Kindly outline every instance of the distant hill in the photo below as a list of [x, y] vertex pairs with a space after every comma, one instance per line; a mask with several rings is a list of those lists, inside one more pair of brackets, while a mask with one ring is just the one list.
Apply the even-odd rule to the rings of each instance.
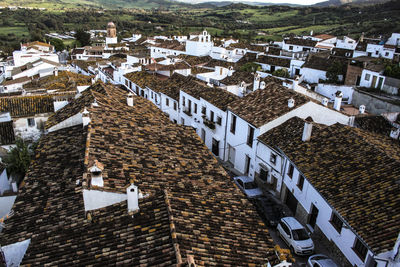
[[321, 2], [314, 5], [315, 6], [323, 7], [332, 6], [338, 6], [348, 4], [354, 5], [353, 4], [357, 5], [374, 4], [387, 2], [390, 0], [329, 0], [327, 1]]

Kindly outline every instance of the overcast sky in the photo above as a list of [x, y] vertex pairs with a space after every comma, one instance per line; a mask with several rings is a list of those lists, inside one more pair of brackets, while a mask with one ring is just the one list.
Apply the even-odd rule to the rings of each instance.
[[[235, 2], [256, 2], [275, 3], [289, 3], [293, 4], [310, 5], [320, 2], [325, 1], [327, 0], [243, 0], [230, 0], [228, 1]], [[224, 0], [178, 0], [184, 2], [196, 3], [205, 2], [209, 2], [213, 1], [217, 2], [226, 1]]]

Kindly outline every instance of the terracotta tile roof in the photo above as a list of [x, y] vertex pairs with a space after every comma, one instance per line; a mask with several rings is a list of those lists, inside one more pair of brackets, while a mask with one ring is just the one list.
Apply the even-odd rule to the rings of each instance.
[[265, 52], [266, 49], [265, 46], [255, 45], [242, 43], [238, 42], [240, 43], [234, 43], [230, 44], [230, 47], [235, 48], [246, 49], [251, 51], [264, 52]]
[[289, 39], [285, 39], [284, 41], [286, 44], [302, 46], [313, 47], [317, 44], [317, 41], [309, 40], [310, 39], [296, 38], [291, 38]]
[[184, 55], [182, 54], [177, 56], [178, 58], [183, 60], [187, 63], [192, 66], [196, 66], [205, 64], [212, 60], [213, 59], [209, 56], [195, 57], [197, 56]]
[[38, 46], [43, 46], [51, 48], [54, 46], [51, 45], [43, 42], [37, 41], [33, 41], [35, 42], [31, 42], [27, 43], [21, 45], [23, 46], [27, 46], [25, 47], [40, 45]]
[[359, 129], [337, 124], [330, 127], [314, 124], [310, 141], [305, 142], [301, 140], [304, 125], [304, 121], [295, 117], [259, 137], [261, 141], [273, 147], [277, 147], [290, 158], [307, 178], [310, 182], [330, 204], [340, 214], [376, 254], [392, 250], [400, 230], [400, 200], [399, 196], [400, 188], [399, 180], [400, 174], [400, 154], [399, 143], [390, 138]]
[[0, 122], [0, 145], [5, 145], [14, 144], [15, 142], [15, 137], [13, 125], [13, 121], [7, 121], [5, 122]]
[[154, 46], [167, 49], [182, 51], [185, 51], [185, 46], [183, 45], [178, 41], [174, 40], [170, 41], [171, 40], [167, 40], [165, 41], [159, 42], [154, 45]]
[[277, 47], [269, 47], [267, 54], [270, 55], [275, 55], [279, 56], [281, 51], [281, 48]]
[[8, 80], [4, 80], [2, 84], [3, 86], [7, 86], [13, 84], [22, 83], [27, 82], [31, 80], [32, 79], [26, 76], [23, 77], [17, 78], [18, 79]]
[[359, 116], [355, 116], [355, 120], [354, 123], [355, 127], [357, 127], [364, 130], [383, 135], [388, 136], [390, 135], [391, 130], [393, 127], [389, 121], [382, 116], [378, 115], [357, 115]]
[[354, 51], [349, 49], [338, 48], [334, 47], [332, 50], [332, 55], [334, 56], [338, 56], [343, 57], [352, 58], [353, 56]]
[[53, 75], [33, 80], [31, 82], [24, 85], [24, 89], [30, 91], [39, 89], [54, 90], [58, 92], [76, 91], [77, 87], [78, 86], [91, 85], [91, 80], [93, 77], [66, 71], [59, 71], [57, 76]]
[[[126, 106], [126, 91], [110, 85], [96, 84], [103, 87], [105, 91], [97, 90], [92, 91], [99, 105], [89, 107], [91, 123], [84, 129], [81, 125], [52, 132], [43, 137], [39, 145], [36, 159], [32, 164], [16, 202], [15, 214], [7, 223], [7, 229], [0, 237], [2, 245], [31, 238], [31, 243], [22, 264], [45, 265], [64, 265], [72, 262], [77, 265], [125, 264], [136, 265], [173, 265], [179, 257], [185, 260], [188, 254], [193, 255], [198, 266], [211, 265], [262, 265], [268, 262], [276, 263], [272, 240], [256, 212], [237, 187], [233, 185], [229, 177], [192, 128], [174, 124], [152, 103], [140, 97], [134, 97], [134, 107]], [[83, 208], [82, 189], [89, 188], [123, 193], [131, 182], [138, 186], [142, 193], [151, 195], [139, 203], [141, 210], [133, 218], [125, 214], [126, 204], [122, 203], [92, 212], [90, 222]], [[96, 159], [105, 166], [103, 172], [104, 188], [92, 187], [89, 182], [87, 170]]]
[[220, 82], [226, 85], [235, 85], [239, 84], [244, 81], [244, 82], [248, 84], [252, 84], [254, 80], [254, 74], [248, 72], [242, 71], [236, 71], [230, 76], [228, 76], [222, 80]]
[[[266, 82], [266, 89], [260, 89], [250, 93], [242, 98], [229, 104], [229, 109], [234, 113], [243, 119], [257, 127], [260, 127], [273, 120], [310, 101], [308, 98], [292, 90], [290, 90], [277, 83], [272, 81], [270, 82]], [[295, 104], [294, 108], [288, 108], [288, 100], [292, 98], [295, 100]]]
[[318, 38], [324, 40], [335, 38], [336, 37], [328, 34], [321, 34], [319, 35], [315, 35], [312, 37]]
[[18, 96], [4, 97], [0, 97], [0, 112], [10, 112], [11, 117], [24, 117], [33, 116], [37, 114], [49, 113], [54, 111], [53, 97], [48, 95], [41, 95], [37, 96]]
[[289, 58], [274, 57], [268, 56], [259, 56], [256, 60], [256, 62], [270, 65], [279, 66], [289, 68], [290, 66], [291, 59]]
[[79, 97], [74, 99], [72, 102], [61, 109], [57, 112], [51, 115], [46, 122], [46, 129], [47, 129], [57, 124], [78, 113], [83, 111], [85, 107], [90, 107], [91, 104], [95, 102], [95, 98], [93, 94], [94, 91], [98, 91], [104, 93], [105, 93], [103, 87], [97, 84], [96, 86], [92, 86], [90, 90], [83, 91]]
[[343, 75], [346, 71], [347, 65], [347, 59], [343, 59], [338, 57], [329, 57], [331, 56], [325, 57], [316, 55], [312, 55], [310, 54], [307, 59], [302, 68], [308, 68], [320, 70], [325, 71], [329, 70], [333, 63], [338, 62], [338, 63], [342, 63], [343, 69], [342, 71]]

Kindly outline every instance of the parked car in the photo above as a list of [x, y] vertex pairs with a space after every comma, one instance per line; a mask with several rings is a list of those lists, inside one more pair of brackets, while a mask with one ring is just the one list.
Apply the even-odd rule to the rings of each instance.
[[276, 227], [280, 221], [280, 220], [284, 215], [282, 206], [277, 203], [270, 198], [272, 197], [265, 197], [263, 196], [256, 199], [255, 200], [255, 205], [260, 215], [269, 226]]
[[312, 267], [338, 267], [337, 265], [333, 260], [326, 256], [321, 254], [318, 254], [310, 256], [307, 262], [307, 266]]
[[233, 178], [235, 183], [237, 184], [241, 191], [243, 191], [245, 195], [249, 198], [254, 198], [262, 195], [263, 194], [261, 190], [254, 181], [253, 179], [247, 176], [238, 176]]
[[283, 217], [277, 227], [277, 232], [280, 237], [285, 241], [293, 253], [299, 255], [308, 255], [313, 254], [314, 250], [314, 245], [312, 240], [309, 234], [305, 228], [293, 217]]

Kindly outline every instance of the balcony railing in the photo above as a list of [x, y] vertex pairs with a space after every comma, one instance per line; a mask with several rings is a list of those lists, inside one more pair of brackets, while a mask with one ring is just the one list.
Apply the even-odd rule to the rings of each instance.
[[203, 116], [203, 124], [212, 130], [216, 129], [215, 128], [215, 122], [214, 122], [210, 120], [205, 116]]
[[191, 110], [186, 107], [183, 107], [183, 113], [190, 117], [192, 116]]

